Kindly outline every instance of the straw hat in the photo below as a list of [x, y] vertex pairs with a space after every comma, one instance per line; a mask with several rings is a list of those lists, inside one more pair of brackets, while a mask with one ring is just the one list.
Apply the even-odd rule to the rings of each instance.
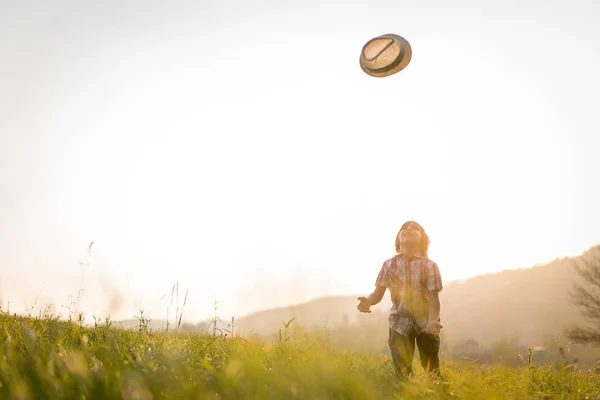
[[385, 34], [370, 40], [363, 46], [360, 57], [360, 65], [364, 72], [373, 77], [384, 77], [392, 75], [400, 71], [406, 67], [411, 60], [412, 52], [409, 42], [401, 36], [393, 34]]

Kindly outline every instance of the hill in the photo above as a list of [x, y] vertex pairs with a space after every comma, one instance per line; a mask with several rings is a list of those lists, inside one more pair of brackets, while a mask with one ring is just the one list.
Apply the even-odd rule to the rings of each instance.
[[[440, 296], [442, 304], [443, 337], [446, 348], [460, 346], [466, 342], [476, 343], [480, 346], [489, 346], [505, 341], [523, 346], [532, 345], [542, 348], [548, 348], [567, 344], [563, 335], [565, 328], [582, 320], [579, 309], [570, 302], [569, 295], [576, 277], [572, 269], [573, 258], [562, 258], [543, 265], [483, 275], [464, 280], [447, 283]], [[385, 351], [387, 332], [387, 313], [391, 304], [388, 293], [382, 302], [376, 306], [371, 314], [360, 314], [356, 309], [356, 295], [321, 297], [302, 304], [270, 309], [250, 314], [236, 320], [235, 331], [243, 335], [278, 338], [284, 323], [294, 318], [293, 326], [295, 334], [318, 331], [328, 335], [335, 335], [338, 344], [348, 344], [353, 349]], [[198, 330], [206, 329], [208, 321], [195, 325]], [[344, 330], [348, 333], [343, 335], [339, 332]], [[356, 345], [362, 339], [362, 345]]]
[[[570, 259], [554, 260], [548, 264], [525, 269], [509, 270], [448, 283], [440, 294], [444, 329], [447, 340], [457, 341], [471, 339], [483, 342], [496, 340], [506, 337], [520, 336], [526, 342], [538, 341], [556, 333], [558, 328], [580, 321], [579, 310], [569, 302], [569, 291], [574, 280]], [[342, 324], [361, 324], [379, 321], [383, 315], [385, 319], [391, 303], [388, 293], [369, 315], [362, 315], [356, 310], [357, 298], [360, 294], [354, 295], [322, 297], [301, 304], [264, 310], [244, 316], [237, 321], [237, 331], [246, 334], [270, 335], [277, 332], [283, 322], [295, 318], [295, 323], [308, 329], [327, 327], [334, 328]], [[207, 325], [207, 321], [199, 325]]]

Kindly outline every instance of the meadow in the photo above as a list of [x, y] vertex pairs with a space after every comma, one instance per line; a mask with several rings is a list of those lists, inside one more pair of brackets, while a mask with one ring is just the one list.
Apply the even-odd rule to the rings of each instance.
[[405, 384], [398, 383], [388, 356], [336, 350], [320, 336], [307, 333], [300, 338], [293, 338], [288, 332], [289, 322], [282, 326], [280, 340], [273, 343], [248, 340], [223, 331], [212, 334], [181, 333], [178, 326], [168, 331], [151, 332], [147, 326], [147, 319], [140, 317], [138, 327], [127, 329], [115, 327], [108, 319], [89, 325], [77, 320], [64, 321], [52, 316], [21, 316], [4, 312], [0, 317], [0, 399], [292, 399], [296, 398], [319, 399], [600, 399], [600, 374], [579, 367], [551, 365], [540, 367], [525, 353], [522, 367], [484, 366], [473, 363], [443, 360], [441, 379], [427, 377], [415, 361], [415, 375]]

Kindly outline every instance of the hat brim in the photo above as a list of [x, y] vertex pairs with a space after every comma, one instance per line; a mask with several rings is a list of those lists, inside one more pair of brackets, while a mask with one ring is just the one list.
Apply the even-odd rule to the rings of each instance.
[[[408, 41], [399, 35], [393, 34], [386, 34], [372, 39], [363, 46], [360, 57], [360, 65], [363, 71], [369, 75], [375, 77], [386, 77], [397, 73], [404, 69], [410, 62], [412, 57], [412, 50]], [[390, 39], [398, 45], [400, 51], [395, 59], [386, 65], [376, 68], [372, 66], [372, 60], [366, 59], [365, 50], [372, 42], [382, 39]]]

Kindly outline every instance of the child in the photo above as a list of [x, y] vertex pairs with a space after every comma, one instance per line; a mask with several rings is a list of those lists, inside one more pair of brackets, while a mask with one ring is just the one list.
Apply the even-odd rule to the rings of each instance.
[[437, 264], [428, 258], [429, 239], [422, 226], [413, 220], [403, 224], [396, 238], [395, 247], [397, 255], [385, 261], [376, 280], [374, 292], [367, 297], [358, 297], [359, 303], [357, 307], [359, 311], [369, 313], [371, 306], [380, 302], [387, 288], [390, 291], [392, 302], [389, 318], [389, 345], [394, 366], [399, 376], [406, 378], [412, 373], [412, 363], [416, 344], [419, 351], [422, 366], [427, 372], [440, 376], [439, 359], [440, 338], [439, 333], [442, 326], [440, 322], [440, 303], [438, 294], [443, 288], [441, 276]]

